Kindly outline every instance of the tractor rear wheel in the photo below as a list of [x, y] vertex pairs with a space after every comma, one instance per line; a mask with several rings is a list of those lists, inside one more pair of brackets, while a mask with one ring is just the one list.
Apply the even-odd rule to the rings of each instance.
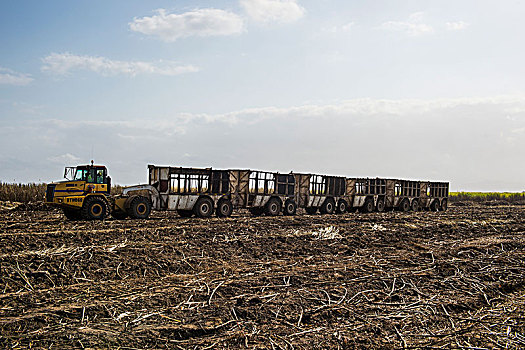
[[418, 199], [414, 199], [412, 202], [411, 206], [411, 210], [415, 212], [419, 211], [419, 203]]
[[132, 218], [137, 219], [144, 219], [148, 218], [151, 211], [151, 204], [148, 198], [141, 196], [137, 196], [131, 200], [130, 206], [127, 211], [128, 215]]
[[447, 199], [443, 199], [441, 205], [441, 209], [442, 211], [446, 211], [448, 207]]

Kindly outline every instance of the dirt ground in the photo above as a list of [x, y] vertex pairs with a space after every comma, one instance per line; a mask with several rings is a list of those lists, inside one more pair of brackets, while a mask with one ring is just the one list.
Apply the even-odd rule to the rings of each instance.
[[278, 349], [331, 348], [525, 348], [525, 206], [458, 206], [442, 212], [354, 214], [281, 217], [251, 217], [241, 214], [228, 219], [184, 219], [170, 213], [155, 213], [150, 220], [107, 220], [103, 222], [67, 222], [59, 211], [25, 210], [2, 210], [0, 226], [0, 348], [112, 348], [131, 349], [154, 348], [251, 348]]

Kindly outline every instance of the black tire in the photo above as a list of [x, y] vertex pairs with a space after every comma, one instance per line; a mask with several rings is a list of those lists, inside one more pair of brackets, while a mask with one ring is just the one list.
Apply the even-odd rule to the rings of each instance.
[[151, 210], [151, 204], [148, 198], [141, 196], [135, 196], [131, 201], [129, 208], [127, 209], [127, 213], [131, 218], [136, 219], [145, 219], [149, 217]]
[[84, 201], [83, 206], [81, 210], [82, 218], [89, 220], [103, 220], [107, 216], [107, 212], [108, 208], [105, 200], [99, 197], [87, 197]]
[[80, 209], [77, 209], [63, 208], [63, 212], [65, 217], [69, 220], [70, 220], [74, 221], [79, 220], [82, 218], [82, 214]]
[[446, 211], [448, 208], [448, 203], [447, 199], [443, 199], [441, 205], [441, 209], [442, 211]]
[[269, 200], [265, 206], [265, 214], [269, 216], [276, 216], [280, 214], [281, 210], [281, 201], [277, 198], [273, 197], [269, 199]]
[[292, 199], [287, 199], [284, 206], [284, 215], [291, 216], [295, 215], [297, 210], [297, 206], [294, 200]]
[[254, 216], [261, 216], [264, 212], [264, 208], [260, 207], [251, 207], [253, 208], [249, 208], [249, 212]]
[[206, 197], [201, 197], [194, 206], [193, 209], [194, 214], [198, 217], [203, 218], [208, 218], [212, 215], [213, 211], [213, 204], [212, 200]]
[[399, 206], [399, 210], [404, 212], [408, 212], [410, 209], [410, 204], [408, 200], [406, 199], [404, 199]]
[[367, 198], [365, 201], [364, 205], [360, 208], [360, 211], [363, 213], [370, 213], [374, 211], [374, 204], [372, 199], [371, 198]]
[[233, 205], [230, 199], [220, 199], [217, 205], [216, 211], [216, 215], [219, 217], [228, 217], [232, 215], [233, 209]]
[[342, 214], [346, 213], [348, 210], [348, 204], [345, 200], [341, 199], [342, 200], [339, 200], [336, 210], [337, 213]]
[[430, 206], [430, 210], [433, 211], [437, 212], [439, 209], [439, 201], [437, 200], [435, 200], [431, 202]]
[[118, 220], [123, 220], [127, 218], [128, 216], [128, 214], [127, 213], [120, 210], [116, 210], [111, 213], [111, 215], [112, 217]]
[[384, 199], [380, 198], [381, 199], [378, 199], [376, 206], [376, 210], [379, 212], [383, 212], [385, 209], [385, 203]]
[[412, 202], [411, 206], [411, 210], [415, 212], [419, 211], [419, 201], [418, 199], [414, 199]]
[[192, 210], [184, 210], [180, 209], [178, 210], [177, 211], [178, 215], [182, 217], [187, 218], [191, 217], [194, 214]]
[[315, 215], [317, 213], [317, 209], [319, 208], [315, 207], [306, 207], [305, 210], [307, 213], [307, 214], [311, 215]]
[[321, 214], [333, 214], [335, 210], [335, 202], [333, 198], [329, 197], [328, 199], [327, 197], [321, 206], [320, 209]]

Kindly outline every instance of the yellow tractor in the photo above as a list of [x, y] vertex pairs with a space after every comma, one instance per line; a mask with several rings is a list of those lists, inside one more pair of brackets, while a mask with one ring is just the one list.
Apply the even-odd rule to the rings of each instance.
[[151, 202], [150, 198], [140, 195], [132, 195], [130, 190], [141, 190], [140, 186], [138, 186], [124, 190], [122, 195], [116, 196], [111, 196], [111, 179], [108, 175], [106, 166], [100, 165], [94, 165], [92, 160], [91, 165], [81, 165], [74, 167], [65, 167], [64, 176], [66, 180], [48, 184], [46, 190], [45, 203], [49, 205], [61, 208], [68, 219], [73, 220], [102, 220], [110, 214], [117, 219], [123, 219], [129, 216], [138, 219], [144, 219], [148, 217], [151, 211]]

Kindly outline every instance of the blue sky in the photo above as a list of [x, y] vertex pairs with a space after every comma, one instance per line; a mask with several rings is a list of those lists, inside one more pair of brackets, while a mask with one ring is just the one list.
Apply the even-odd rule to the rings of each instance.
[[50, 181], [60, 178], [62, 166], [88, 162], [92, 158], [107, 165], [116, 183], [131, 184], [147, 180], [146, 164], [255, 168], [286, 172], [293, 170], [356, 176], [376, 176], [448, 180], [454, 190], [525, 190], [525, 163], [521, 161], [525, 145], [525, 53], [521, 38], [525, 28], [525, 4], [513, 1], [437, 1], [236, 0], [232, 1], [3, 1], [0, 9], [0, 181]]

